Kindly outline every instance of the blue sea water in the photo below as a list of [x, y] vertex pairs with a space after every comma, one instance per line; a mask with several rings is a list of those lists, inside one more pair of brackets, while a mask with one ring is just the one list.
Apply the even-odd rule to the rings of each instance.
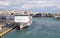
[[22, 30], [19, 30], [15, 29], [3, 36], [3, 38], [60, 38], [60, 21], [56, 20], [53, 18], [33, 18], [33, 22], [31, 26]]

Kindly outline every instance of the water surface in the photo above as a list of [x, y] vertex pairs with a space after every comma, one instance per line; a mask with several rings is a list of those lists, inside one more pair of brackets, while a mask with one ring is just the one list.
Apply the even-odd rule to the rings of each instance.
[[15, 29], [8, 33], [4, 36], [2, 37], [5, 38], [60, 38], [60, 21], [56, 20], [55, 20], [52, 18], [33, 18], [33, 22], [31, 26], [25, 29], [20, 31], [16, 29]]

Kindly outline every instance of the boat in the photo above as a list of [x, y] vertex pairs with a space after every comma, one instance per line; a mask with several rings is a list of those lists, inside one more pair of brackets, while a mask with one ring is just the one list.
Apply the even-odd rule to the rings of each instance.
[[15, 15], [14, 22], [19, 24], [18, 27], [20, 30], [26, 27], [29, 27], [32, 23], [32, 16], [28, 15]]
[[53, 17], [57, 20], [60, 20], [60, 16], [55, 16]]
[[23, 13], [25, 14], [15, 15], [14, 20], [15, 23], [18, 23], [18, 27], [20, 30], [26, 27], [29, 27], [32, 23], [32, 16], [26, 11]]
[[3, 26], [1, 24], [0, 26], [0, 30], [2, 30]]

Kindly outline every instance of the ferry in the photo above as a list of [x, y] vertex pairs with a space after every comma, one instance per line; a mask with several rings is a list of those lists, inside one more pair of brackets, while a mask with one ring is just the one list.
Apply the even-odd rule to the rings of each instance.
[[15, 15], [14, 20], [15, 23], [18, 23], [18, 27], [20, 30], [26, 27], [29, 27], [32, 23], [32, 17], [29, 13], [28, 15], [28, 12], [25, 11], [24, 14], [19, 15]]
[[55, 19], [60, 20], [60, 16], [54, 16]]

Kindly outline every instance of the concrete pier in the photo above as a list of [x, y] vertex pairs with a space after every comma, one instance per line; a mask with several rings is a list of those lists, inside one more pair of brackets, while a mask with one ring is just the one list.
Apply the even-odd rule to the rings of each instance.
[[[4, 36], [6, 34], [15, 28], [17, 27], [13, 24], [6, 25], [4, 24], [2, 25], [3, 27], [0, 31], [0, 37]], [[1, 22], [1, 24], [2, 24], [2, 23]]]

